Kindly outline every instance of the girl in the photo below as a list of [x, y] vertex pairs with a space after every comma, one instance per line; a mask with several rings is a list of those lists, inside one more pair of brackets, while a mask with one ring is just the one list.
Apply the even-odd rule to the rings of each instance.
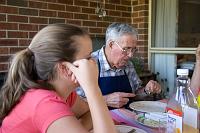
[[[78, 27], [67, 24], [53, 24], [44, 28], [36, 34], [28, 48], [17, 53], [12, 60], [6, 81], [0, 92], [0, 115], [1, 125], [0, 132], [5, 133], [83, 133], [87, 133], [93, 123], [93, 129], [94, 133], [116, 133], [114, 125], [103, 99], [98, 84], [98, 72], [96, 63], [90, 57], [92, 50], [92, 43], [88, 33]], [[74, 89], [79, 86], [79, 83], [84, 90], [88, 101], [88, 105], [83, 101], [74, 93]], [[90, 118], [91, 115], [92, 121]]]

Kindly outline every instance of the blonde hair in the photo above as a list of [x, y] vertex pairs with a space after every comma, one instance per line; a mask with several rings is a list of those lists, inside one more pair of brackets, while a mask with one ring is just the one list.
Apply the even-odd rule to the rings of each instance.
[[[5, 83], [2, 87], [0, 93], [0, 117], [1, 123], [7, 114], [8, 115], [9, 113], [19, 101], [21, 97], [28, 89], [33, 88], [40, 88], [42, 87], [48, 89], [52, 89], [46, 86], [48, 86], [47, 80], [52, 80], [56, 78], [56, 71], [55, 67], [58, 62], [62, 61], [66, 61], [73, 62], [76, 54], [78, 50], [78, 43], [74, 40], [73, 36], [81, 36], [88, 35], [88, 33], [80, 28], [76, 26], [67, 24], [53, 24], [44, 28], [36, 34], [28, 48], [19, 52], [15, 54], [13, 58], [9, 69], [7, 78]], [[43, 82], [37, 82], [38, 80]]]

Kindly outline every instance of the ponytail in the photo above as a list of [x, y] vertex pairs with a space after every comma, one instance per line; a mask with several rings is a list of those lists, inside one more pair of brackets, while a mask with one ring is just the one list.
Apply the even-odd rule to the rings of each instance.
[[5, 117], [19, 101], [21, 97], [29, 88], [34, 87], [40, 87], [40, 85], [35, 82], [37, 78], [37, 75], [35, 70], [34, 55], [28, 48], [26, 49], [21, 51], [16, 54], [12, 60], [9, 70], [7, 78], [5, 83], [2, 87], [0, 91], [0, 123], [2, 122]]

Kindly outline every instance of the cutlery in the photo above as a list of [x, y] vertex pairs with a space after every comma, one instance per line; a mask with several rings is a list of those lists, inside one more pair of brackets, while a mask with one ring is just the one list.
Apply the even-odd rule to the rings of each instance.
[[126, 133], [135, 133], [136, 131], [136, 129], [133, 129], [128, 132]]

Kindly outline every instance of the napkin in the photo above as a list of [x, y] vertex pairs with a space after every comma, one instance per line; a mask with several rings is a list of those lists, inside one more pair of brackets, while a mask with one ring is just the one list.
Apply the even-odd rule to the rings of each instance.
[[165, 113], [153, 112], [149, 112], [151, 113], [145, 113], [145, 118], [150, 119], [155, 121], [159, 121], [160, 119], [167, 118], [167, 114]]

